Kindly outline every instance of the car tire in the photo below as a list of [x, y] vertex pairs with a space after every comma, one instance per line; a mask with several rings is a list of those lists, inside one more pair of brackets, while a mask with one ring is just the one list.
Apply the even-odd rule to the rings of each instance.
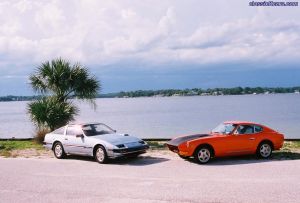
[[210, 148], [206, 146], [202, 146], [204, 147], [200, 147], [195, 150], [194, 156], [194, 160], [199, 163], [201, 164], [205, 164], [209, 162], [212, 156], [212, 152]]
[[59, 142], [58, 142], [54, 144], [53, 149], [54, 155], [57, 159], [61, 159], [65, 157], [66, 155], [64, 151], [64, 149], [61, 143]]
[[272, 145], [268, 142], [264, 142], [260, 143], [257, 149], [256, 153], [259, 158], [261, 158], [265, 159], [270, 158], [270, 157], [272, 154]]
[[95, 159], [97, 162], [102, 164], [107, 163], [108, 159], [108, 158], [105, 148], [102, 146], [97, 146], [95, 150]]

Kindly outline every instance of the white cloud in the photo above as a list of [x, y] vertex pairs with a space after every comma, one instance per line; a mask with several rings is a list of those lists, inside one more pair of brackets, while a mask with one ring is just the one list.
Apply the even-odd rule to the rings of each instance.
[[[187, 5], [179, 1], [142, 1], [99, 1], [95, 0], [69, 1], [25, 1], [1, 1], [0, 6], [0, 53], [1, 57], [0, 70], [5, 70], [5, 64], [19, 64], [15, 67], [26, 67], [60, 56], [65, 57], [73, 61], [80, 61], [86, 64], [107, 65], [129, 60], [159, 65], [177, 62], [199, 64], [220, 63], [236, 61], [255, 61], [274, 62], [297, 61], [300, 56], [300, 31], [299, 14], [291, 18], [289, 13], [295, 12], [290, 7], [285, 10], [275, 8], [271, 10], [249, 8], [247, 2], [239, 8], [234, 8], [236, 1], [231, 1], [232, 17], [228, 15], [224, 21], [206, 18], [199, 14], [199, 18], [193, 13], [203, 11], [203, 7], [209, 12], [213, 12], [216, 4], [207, 2], [200, 6], [198, 1], [188, 1]], [[240, 14], [242, 9], [246, 15]], [[235, 11], [240, 15], [237, 19]]]

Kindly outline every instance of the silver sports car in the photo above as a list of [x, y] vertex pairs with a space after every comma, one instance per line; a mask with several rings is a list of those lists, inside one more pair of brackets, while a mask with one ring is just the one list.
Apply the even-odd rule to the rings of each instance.
[[67, 154], [73, 154], [80, 155], [96, 157], [94, 158], [100, 163], [105, 163], [108, 159], [112, 158], [112, 159], [128, 155], [135, 156], [146, 152], [149, 147], [147, 143], [140, 139], [126, 134], [119, 134], [114, 130], [106, 125], [101, 123], [87, 123], [83, 124], [70, 124], [60, 128], [50, 133], [46, 134], [44, 141], [44, 146], [49, 149], [53, 150], [55, 157], [59, 159], [63, 158]]

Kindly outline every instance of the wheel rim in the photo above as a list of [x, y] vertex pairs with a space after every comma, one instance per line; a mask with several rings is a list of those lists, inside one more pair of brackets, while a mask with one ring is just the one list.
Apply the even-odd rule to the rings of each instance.
[[210, 151], [207, 149], [200, 149], [198, 153], [198, 160], [203, 163], [208, 162], [210, 158]]
[[271, 151], [271, 146], [268, 144], [264, 144], [262, 145], [261, 145], [260, 149], [260, 153], [262, 157], [266, 157], [270, 156], [272, 149]]
[[96, 152], [96, 156], [98, 161], [103, 162], [103, 161], [105, 158], [105, 154], [103, 149], [102, 148], [98, 148]]
[[61, 157], [62, 153], [62, 148], [59, 144], [55, 146], [55, 154], [57, 157]]

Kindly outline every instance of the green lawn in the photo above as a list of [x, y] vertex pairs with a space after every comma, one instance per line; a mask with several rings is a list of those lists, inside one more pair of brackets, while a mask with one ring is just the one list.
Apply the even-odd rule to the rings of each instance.
[[280, 151], [275, 151], [273, 154], [273, 158], [276, 159], [300, 159], [300, 141], [285, 141], [283, 146]]
[[39, 144], [34, 141], [30, 141], [30, 140], [28, 141], [0, 141], [0, 156], [3, 156], [8, 157], [11, 155], [11, 151], [13, 150], [17, 150], [32, 149], [41, 150], [45, 148], [40, 144]]

